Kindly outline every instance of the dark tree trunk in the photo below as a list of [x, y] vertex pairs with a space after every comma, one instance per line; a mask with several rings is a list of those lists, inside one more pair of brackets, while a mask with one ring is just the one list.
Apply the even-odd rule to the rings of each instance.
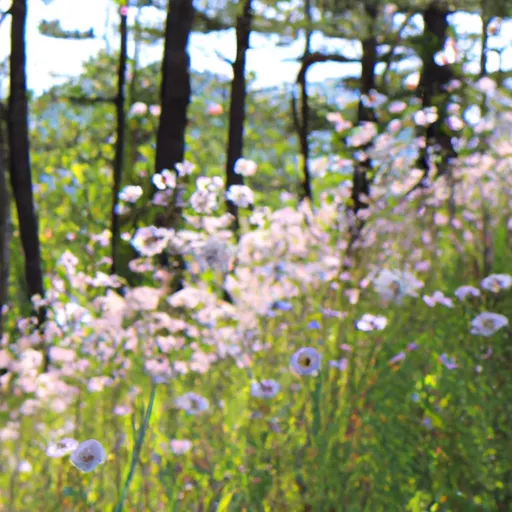
[[3, 317], [2, 310], [7, 300], [8, 293], [9, 275], [10, 243], [12, 231], [10, 208], [10, 202], [7, 179], [7, 148], [5, 132], [7, 117], [7, 112], [4, 104], [0, 102], [0, 339], [2, 338], [3, 330]]
[[423, 108], [435, 106], [438, 112], [438, 119], [426, 128], [426, 148], [421, 151], [418, 161], [418, 166], [424, 170], [424, 178], [429, 177], [430, 165], [426, 149], [436, 143], [441, 147], [441, 162], [438, 167], [438, 175], [442, 175], [447, 172], [450, 160], [457, 156], [452, 144], [450, 135], [445, 128], [446, 106], [448, 99], [448, 95], [444, 87], [454, 76], [451, 64], [440, 65], [435, 62], [435, 54], [444, 50], [447, 37], [448, 23], [447, 17], [451, 13], [447, 9], [433, 3], [423, 12], [425, 43], [422, 57], [423, 65], [418, 91], [422, 101]]
[[187, 111], [190, 100], [191, 90], [189, 69], [190, 59], [187, 50], [188, 40], [192, 27], [194, 12], [192, 0], [170, 0], [168, 9], [165, 33], [164, 50], [164, 55], [162, 67], [161, 104], [162, 110], [157, 135], [156, 158], [155, 172], [159, 172], [164, 169], [175, 170], [175, 164], [183, 161], [185, 149], [185, 132], [187, 124]]
[[115, 104], [116, 105], [117, 131], [113, 176], [111, 221], [112, 245], [112, 260], [111, 273], [115, 274], [117, 270], [118, 260], [118, 249], [120, 225], [119, 216], [117, 209], [119, 192], [121, 187], [124, 151], [125, 147], [125, 89], [127, 58], [127, 44], [128, 40], [127, 19], [126, 13], [121, 12], [120, 30], [121, 42], [117, 82], [117, 92]]
[[[21, 240], [25, 258], [25, 275], [29, 297], [38, 294], [42, 297], [44, 293], [37, 219], [34, 205], [29, 147], [28, 126], [28, 107], [26, 85], [25, 28], [27, 12], [26, 0], [14, 0], [11, 9], [12, 19], [11, 38], [10, 73], [10, 91], [8, 111], [8, 129], [10, 172], [11, 184], [18, 214]], [[40, 313], [39, 320], [43, 320]]]
[[[375, 69], [377, 62], [377, 50], [378, 46], [376, 30], [378, 11], [376, 7], [372, 5], [365, 5], [365, 11], [368, 21], [368, 31], [366, 36], [362, 43], [362, 64], [360, 94], [363, 95], [368, 95], [371, 90], [375, 88]], [[371, 168], [371, 163], [368, 158], [365, 162], [355, 163], [353, 175], [352, 201], [354, 215], [360, 210], [368, 207], [367, 203], [362, 199], [361, 195], [370, 196], [370, 184], [368, 174]], [[374, 116], [373, 109], [366, 107], [360, 99], [358, 107], [358, 120], [360, 123], [368, 121], [375, 121]]]
[[[235, 173], [234, 168], [236, 161], [243, 156], [243, 148], [245, 113], [246, 85], [245, 75], [246, 53], [249, 48], [249, 44], [253, 14], [252, 7], [252, 0], [246, 0], [243, 7], [243, 11], [241, 15], [237, 17], [236, 26], [236, 57], [232, 66], [233, 70], [233, 77], [231, 88], [228, 140], [226, 170], [226, 189], [233, 185], [241, 185], [244, 183], [243, 176]], [[232, 201], [226, 200], [228, 210], [235, 218], [235, 229], [237, 232], [239, 227], [238, 214], [238, 208]]]
[[[165, 32], [164, 49], [164, 56], [162, 66], [161, 101], [161, 112], [157, 135], [155, 170], [156, 174], [166, 169], [176, 172], [175, 165], [183, 161], [185, 153], [185, 134], [188, 121], [187, 112], [191, 95], [190, 72], [190, 58], [187, 50], [188, 42], [194, 19], [194, 10], [192, 0], [169, 0]], [[159, 226], [176, 227], [180, 221], [182, 208], [181, 199], [183, 185], [178, 182], [170, 207], [167, 213], [156, 220], [155, 224]], [[178, 255], [174, 260], [173, 264], [176, 270], [171, 287], [174, 291], [181, 288], [181, 272], [184, 267], [184, 261], [182, 256]], [[171, 266], [167, 253], [161, 253], [160, 258], [161, 265], [167, 268]]]
[[[298, 133], [302, 157], [303, 185], [303, 190], [301, 195], [301, 199], [308, 198], [311, 202], [313, 198], [310, 172], [309, 167], [309, 158], [310, 154], [309, 147], [309, 118], [310, 114], [306, 72], [299, 74], [297, 81], [301, 92], [301, 120], [298, 124]], [[307, 60], [311, 52], [311, 37], [312, 33], [311, 28], [312, 17], [310, 0], [306, 0], [305, 5], [306, 31], [305, 35], [306, 43], [303, 57], [303, 61]]]

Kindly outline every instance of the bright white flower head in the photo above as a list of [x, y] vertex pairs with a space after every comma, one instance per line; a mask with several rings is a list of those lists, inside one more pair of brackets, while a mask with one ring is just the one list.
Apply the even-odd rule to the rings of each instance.
[[465, 285], [460, 287], [456, 289], [454, 293], [457, 298], [461, 301], [466, 300], [464, 299], [468, 296], [473, 297], [477, 297], [481, 295], [480, 290], [472, 286]]
[[142, 188], [139, 186], [126, 186], [119, 194], [119, 199], [126, 202], [134, 203], [142, 196], [143, 192]]
[[48, 446], [46, 452], [47, 456], [55, 458], [59, 458], [64, 456], [72, 452], [79, 446], [79, 442], [74, 439], [70, 438], [64, 438], [57, 442], [52, 443]]
[[239, 158], [235, 163], [234, 168], [235, 173], [246, 177], [254, 175], [257, 171], [257, 165], [254, 161], [247, 159], [243, 158]]
[[471, 334], [479, 335], [487, 337], [492, 335], [500, 329], [508, 324], [508, 319], [504, 315], [488, 312], [483, 312], [473, 319], [472, 323]]
[[152, 181], [156, 188], [160, 190], [170, 189], [174, 189], [176, 186], [176, 174], [172, 172], [167, 169], [164, 169], [158, 174], [153, 175]]
[[203, 176], [199, 176], [196, 181], [196, 187], [198, 190], [207, 191], [212, 193], [216, 193], [220, 191], [224, 186], [224, 182], [222, 178], [218, 176], [209, 177]]
[[197, 213], [202, 214], [210, 214], [218, 208], [217, 198], [216, 194], [209, 191], [198, 188], [192, 195], [189, 201], [191, 206]]
[[490, 291], [494, 293], [499, 293], [500, 291], [508, 289], [512, 287], [512, 276], [505, 274], [492, 274], [484, 278], [481, 282], [481, 287], [486, 290]]
[[276, 396], [280, 390], [280, 384], [276, 381], [272, 379], [267, 379], [260, 381], [255, 381], [251, 383], [251, 396], [258, 398], [272, 398]]
[[248, 187], [244, 185], [231, 185], [226, 194], [227, 199], [233, 202], [237, 206], [241, 208], [246, 208], [254, 203], [254, 194], [252, 190]]
[[393, 301], [400, 305], [404, 297], [408, 296], [415, 297], [418, 295], [416, 291], [424, 286], [423, 282], [417, 279], [411, 273], [393, 270], [383, 269], [373, 281], [373, 286], [376, 291], [384, 301]]
[[189, 392], [176, 398], [174, 404], [178, 408], [184, 410], [189, 414], [196, 415], [208, 410], [209, 406], [209, 401], [205, 398], [198, 394], [193, 392]]
[[73, 465], [82, 472], [89, 472], [96, 468], [99, 465], [105, 462], [106, 458], [106, 454], [102, 445], [97, 440], [91, 439], [78, 445], [78, 446], [72, 454], [70, 458]]
[[423, 126], [434, 123], [438, 118], [437, 110], [436, 107], [427, 107], [426, 109], [420, 110], [414, 114], [413, 118], [415, 123], [420, 126]]
[[290, 368], [293, 374], [304, 376], [316, 374], [320, 368], [321, 362], [321, 357], [316, 349], [309, 347], [304, 347], [295, 352], [291, 357], [290, 362]]
[[148, 105], [142, 102], [135, 102], [131, 107], [129, 113], [131, 115], [145, 115], [148, 111]]
[[383, 330], [387, 324], [387, 320], [384, 316], [369, 314], [368, 313], [363, 315], [361, 319], [356, 322], [356, 328], [360, 330], [365, 332], [377, 330]]

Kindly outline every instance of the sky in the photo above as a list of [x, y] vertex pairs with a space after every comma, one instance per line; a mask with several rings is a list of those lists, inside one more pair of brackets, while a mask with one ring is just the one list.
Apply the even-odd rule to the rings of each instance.
[[[118, 47], [115, 26], [119, 23], [116, 8], [110, 0], [53, 0], [47, 5], [41, 0], [29, 0], [27, 27], [27, 63], [28, 87], [39, 93], [69, 76], [79, 75], [84, 62], [100, 50], [106, 48], [105, 35], [109, 36], [111, 48]], [[299, 66], [297, 60], [303, 52], [304, 43], [301, 39], [286, 48], [277, 48], [270, 38], [255, 34], [251, 35], [251, 49], [248, 53], [247, 69], [256, 73], [255, 87], [268, 87], [295, 81]], [[192, 68], [198, 71], [208, 70], [230, 76], [231, 67], [219, 57], [217, 52], [231, 60], [235, 52], [235, 33], [231, 30], [214, 34], [192, 34], [189, 47]], [[50, 20], [59, 19], [63, 28], [69, 30], [86, 30], [93, 28], [97, 38], [90, 40], [60, 40], [41, 35], [37, 28], [42, 19]], [[346, 74], [358, 74], [359, 64], [322, 63], [312, 67], [308, 75], [309, 81], [318, 82], [330, 78], [338, 78]], [[357, 56], [357, 47], [347, 48], [347, 42], [324, 39], [316, 33], [312, 41], [314, 50], [326, 45], [330, 51], [342, 50], [345, 55]], [[481, 26], [478, 16], [458, 15], [454, 22], [458, 31], [479, 31]], [[10, 25], [8, 17], [0, 27], [0, 59], [4, 59], [9, 53], [9, 41]], [[144, 48], [141, 54], [141, 64], [162, 60], [162, 44]], [[512, 21], [503, 27], [502, 34], [508, 34], [509, 50], [505, 51], [504, 60], [506, 70], [512, 66]], [[497, 57], [491, 54], [489, 65], [492, 70], [497, 68]], [[0, 11], [9, 8], [10, 0], [0, 0]], [[7, 95], [5, 82], [0, 89], [0, 98]], [[144, 9], [148, 16], [156, 16], [156, 10]], [[499, 41], [495, 37], [497, 45], [505, 44], [502, 36]], [[129, 21], [133, 20], [134, 11], [130, 8]], [[133, 55], [133, 44], [129, 44], [129, 53]]]

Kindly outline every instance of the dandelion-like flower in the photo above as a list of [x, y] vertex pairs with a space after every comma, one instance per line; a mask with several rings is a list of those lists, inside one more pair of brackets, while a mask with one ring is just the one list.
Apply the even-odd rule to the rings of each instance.
[[91, 439], [78, 445], [78, 446], [72, 454], [70, 458], [73, 465], [82, 472], [89, 472], [96, 468], [99, 465], [105, 462], [106, 458], [106, 454], [102, 445], [97, 440]]
[[194, 392], [189, 392], [176, 398], [174, 404], [176, 408], [184, 410], [191, 415], [196, 415], [208, 410], [209, 406], [208, 400], [200, 395]]
[[295, 352], [291, 357], [290, 362], [290, 366], [292, 373], [299, 375], [309, 375], [316, 374], [320, 368], [321, 362], [321, 357], [316, 349], [309, 347], [304, 347]]
[[46, 451], [46, 455], [53, 458], [60, 458], [72, 452], [79, 446], [79, 442], [74, 439], [70, 438], [64, 438], [57, 442], [53, 443], [48, 446]]
[[356, 328], [360, 330], [365, 332], [377, 330], [383, 330], [387, 324], [387, 320], [384, 316], [369, 314], [368, 313], [363, 315], [361, 319], [356, 322]]
[[276, 381], [272, 379], [267, 379], [257, 382], [251, 382], [251, 396], [258, 398], [266, 398], [268, 399], [273, 398], [277, 395], [280, 390], [280, 384]]
[[494, 293], [499, 293], [500, 291], [508, 289], [512, 287], [512, 276], [505, 274], [491, 274], [485, 278], [481, 281], [481, 285], [483, 289], [490, 291]]
[[500, 329], [508, 324], [508, 319], [503, 315], [495, 313], [487, 312], [481, 312], [478, 316], [474, 318], [471, 324], [472, 326], [470, 333], [487, 337], [492, 335]]

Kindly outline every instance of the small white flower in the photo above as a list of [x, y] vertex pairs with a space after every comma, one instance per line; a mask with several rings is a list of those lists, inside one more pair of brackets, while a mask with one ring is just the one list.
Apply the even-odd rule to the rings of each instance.
[[321, 362], [321, 357], [316, 349], [309, 347], [304, 347], [295, 352], [291, 357], [290, 362], [290, 366], [292, 373], [299, 375], [309, 375], [316, 374], [320, 368]]
[[470, 332], [472, 334], [479, 335], [487, 337], [493, 335], [497, 331], [508, 324], [508, 319], [504, 315], [488, 312], [483, 312], [476, 316], [471, 323], [472, 327]]
[[461, 301], [463, 301], [467, 296], [476, 297], [480, 296], [481, 295], [480, 290], [472, 286], [469, 286], [465, 285], [467, 286], [462, 286], [456, 289], [454, 293], [457, 298]]
[[437, 304], [441, 304], [446, 307], [453, 308], [453, 300], [447, 297], [440, 291], [435, 291], [432, 296], [424, 295], [423, 298], [424, 302], [430, 307], [434, 307]]
[[180, 177], [182, 176], [189, 175], [192, 173], [195, 168], [195, 165], [185, 160], [181, 163], [176, 163], [175, 167]]
[[417, 297], [417, 290], [424, 286], [423, 282], [415, 278], [415, 276], [408, 272], [394, 270], [382, 269], [372, 283], [375, 290], [384, 301], [393, 301], [400, 304], [405, 296]]
[[106, 454], [102, 445], [97, 440], [91, 439], [78, 445], [78, 446], [72, 454], [70, 458], [73, 465], [82, 472], [89, 472], [96, 468], [100, 464], [104, 463], [106, 459]]
[[254, 161], [247, 159], [243, 158], [239, 158], [235, 163], [234, 168], [235, 173], [246, 177], [254, 175], [257, 171], [257, 165]]
[[280, 384], [276, 381], [272, 379], [268, 379], [257, 382], [256, 381], [251, 383], [251, 396], [258, 398], [272, 398], [276, 396], [280, 390]]
[[148, 111], [148, 105], [142, 102], [135, 102], [131, 107], [129, 114], [132, 115], [145, 115]]
[[175, 407], [184, 410], [189, 414], [196, 415], [209, 409], [209, 401], [205, 398], [198, 394], [193, 392], [189, 392], [176, 398], [174, 403]]
[[481, 281], [481, 285], [483, 289], [490, 291], [494, 293], [499, 293], [500, 291], [508, 289], [512, 287], [512, 276], [505, 274], [491, 274], [485, 278]]
[[360, 330], [365, 332], [377, 330], [382, 330], [386, 327], [387, 323], [387, 319], [385, 317], [378, 315], [373, 315], [368, 313], [363, 315], [361, 319], [356, 322], [356, 328]]
[[226, 197], [237, 206], [241, 208], [246, 208], [254, 203], [254, 194], [252, 190], [248, 187], [244, 185], [231, 185], [226, 193]]
[[172, 451], [175, 455], [179, 455], [187, 453], [191, 449], [193, 445], [191, 441], [189, 440], [178, 440], [174, 439], [170, 441], [170, 447]]
[[139, 186], [126, 186], [119, 194], [119, 199], [126, 202], [134, 203], [141, 197], [143, 193], [143, 189]]
[[47, 448], [46, 453], [47, 456], [55, 458], [59, 458], [64, 456], [72, 452], [79, 446], [79, 442], [74, 439], [70, 438], [64, 438], [59, 441], [55, 443], [51, 443]]
[[152, 181], [156, 188], [160, 190], [170, 189], [174, 189], [176, 186], [176, 174], [171, 172], [167, 169], [164, 169], [158, 174], [153, 175]]

